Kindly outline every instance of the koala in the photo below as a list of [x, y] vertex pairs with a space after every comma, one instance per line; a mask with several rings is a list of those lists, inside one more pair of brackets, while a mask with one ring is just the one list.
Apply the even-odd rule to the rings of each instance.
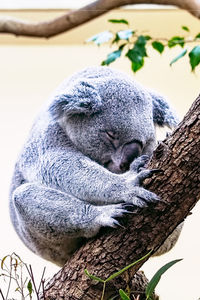
[[[147, 90], [127, 75], [111, 68], [104, 66], [100, 67], [89, 67], [73, 75], [62, 83], [44, 106], [35, 121], [25, 144], [16, 162], [10, 190], [10, 213], [12, 222], [17, 233], [26, 246], [35, 253], [61, 267], [86, 239], [93, 237], [98, 233], [101, 227], [119, 227], [119, 218], [129, 213], [129, 206], [145, 207], [150, 203], [160, 201], [158, 196], [142, 187], [143, 180], [151, 176], [154, 170], [149, 170], [144, 168], [147, 158], [151, 156], [156, 144], [155, 129], [156, 125], [172, 127], [176, 125], [178, 120], [172, 109], [163, 97]], [[174, 238], [168, 245], [164, 247], [164, 252], [170, 249], [174, 243]]]

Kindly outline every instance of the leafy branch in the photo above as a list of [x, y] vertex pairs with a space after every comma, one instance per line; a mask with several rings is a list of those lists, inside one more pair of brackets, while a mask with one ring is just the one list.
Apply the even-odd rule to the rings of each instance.
[[[166, 264], [158, 270], [149, 282], [146, 288], [145, 292], [146, 300], [153, 300], [154, 298], [155, 289], [158, 284], [160, 280], [162, 275], [170, 268], [175, 264], [178, 262], [182, 260], [183, 259], [179, 259], [171, 261], [170, 262]], [[110, 276], [106, 279], [104, 280], [94, 275], [89, 273], [87, 269], [85, 269], [85, 274], [92, 280], [103, 283], [103, 288], [101, 298], [101, 300], [104, 300], [106, 285], [108, 282], [114, 279], [126, 271], [130, 268], [134, 266], [141, 261], [148, 257], [151, 253], [151, 250], [150, 252], [140, 259], [132, 263], [115, 273]], [[130, 300], [130, 290], [128, 294], [120, 288], [119, 292], [120, 298], [123, 300]]]
[[[165, 38], [155, 38], [148, 35], [138, 34], [136, 30], [133, 30], [128, 27], [129, 25], [128, 21], [124, 19], [111, 19], [107, 22], [118, 24], [120, 24], [129, 28], [114, 32], [108, 30], [97, 34], [89, 38], [86, 42], [92, 42], [99, 46], [106, 43], [110, 43], [112, 47], [116, 47], [114, 51], [108, 54], [106, 59], [102, 61], [101, 65], [109, 65], [115, 61], [122, 56], [122, 54], [130, 60], [133, 72], [136, 72], [144, 66], [145, 60], [148, 57], [147, 52], [147, 46], [151, 47], [159, 53], [162, 54], [166, 47], [170, 49], [178, 46], [183, 48], [179, 54], [170, 62], [170, 66], [176, 62], [187, 54], [189, 58], [189, 62], [191, 66], [193, 72], [200, 63], [200, 32], [193, 37], [190, 36], [190, 29], [186, 26], [182, 26], [182, 30], [186, 34], [182, 36], [174, 36], [169, 39]], [[198, 44], [189, 50], [184, 46], [189, 43], [193, 43]]]
[[17, 254], [13, 253], [13, 254], [5, 256], [0, 262], [0, 267], [1, 271], [0, 276], [5, 282], [7, 285], [6, 289], [6, 293], [4, 293], [0, 286], [0, 295], [3, 300], [8, 300], [11, 292], [11, 289], [21, 295], [21, 300], [29, 299], [32, 300], [33, 298], [33, 293], [35, 293], [36, 299], [39, 300], [40, 298], [40, 293], [44, 294], [44, 285], [45, 281], [44, 278], [45, 268], [44, 268], [38, 288], [36, 286], [35, 280], [31, 265], [28, 265], [21, 260], [21, 259]]

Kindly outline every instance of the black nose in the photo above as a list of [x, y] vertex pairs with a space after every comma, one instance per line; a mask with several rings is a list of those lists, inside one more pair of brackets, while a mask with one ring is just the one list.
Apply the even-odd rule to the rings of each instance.
[[122, 149], [122, 155], [120, 165], [120, 170], [123, 172], [129, 171], [131, 163], [139, 156], [141, 155], [141, 147], [140, 143], [136, 142], [132, 142], [124, 145]]

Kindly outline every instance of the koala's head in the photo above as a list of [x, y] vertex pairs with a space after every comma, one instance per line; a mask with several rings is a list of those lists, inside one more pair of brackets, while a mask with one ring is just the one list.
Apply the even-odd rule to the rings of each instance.
[[130, 77], [122, 73], [107, 67], [92, 67], [79, 72], [63, 83], [56, 93], [54, 99], [49, 108], [50, 113], [56, 121], [58, 121], [76, 148], [90, 158], [115, 173], [122, 173], [128, 171], [132, 161], [139, 156], [143, 154], [151, 155], [155, 146], [155, 124], [162, 126], [167, 125], [170, 127], [176, 124], [176, 119], [165, 100], [161, 97], [151, 93], [143, 88]]

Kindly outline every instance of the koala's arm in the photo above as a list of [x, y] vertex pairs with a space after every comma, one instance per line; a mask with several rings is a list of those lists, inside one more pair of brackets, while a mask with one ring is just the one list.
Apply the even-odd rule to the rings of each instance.
[[82, 153], [75, 151], [63, 151], [58, 149], [57, 151], [49, 151], [43, 155], [38, 163], [38, 167], [36, 168], [38, 171], [37, 176], [43, 184], [59, 189], [76, 197], [81, 200], [83, 200], [100, 205], [113, 203], [128, 202], [133, 202], [136, 195], [134, 183], [134, 180], [138, 174], [131, 174], [129, 180], [125, 176], [112, 173], [106, 169], [82, 154]]
[[68, 150], [68, 152], [57, 149], [57, 150], [47, 152], [40, 158], [37, 169], [38, 171], [37, 176], [42, 182], [42, 183], [70, 194], [80, 199], [100, 204], [109, 203], [118, 203], [124, 201], [125, 183], [124, 178], [110, 172], [78, 151]]
[[38, 156], [33, 165], [27, 169], [27, 163], [21, 163], [21, 169], [26, 176], [26, 180], [29, 182], [37, 182], [43, 185], [54, 188], [74, 196], [81, 200], [89, 202], [97, 205], [121, 203], [122, 202], [134, 204], [138, 206], [144, 206], [146, 202], [158, 200], [158, 197], [154, 194], [140, 187], [142, 180], [150, 175], [151, 171], [147, 170], [138, 173], [135, 171], [122, 174], [114, 174], [105, 168], [89, 158], [79, 151], [70, 147], [66, 148], [58, 145], [56, 147], [45, 151], [44, 154]]

